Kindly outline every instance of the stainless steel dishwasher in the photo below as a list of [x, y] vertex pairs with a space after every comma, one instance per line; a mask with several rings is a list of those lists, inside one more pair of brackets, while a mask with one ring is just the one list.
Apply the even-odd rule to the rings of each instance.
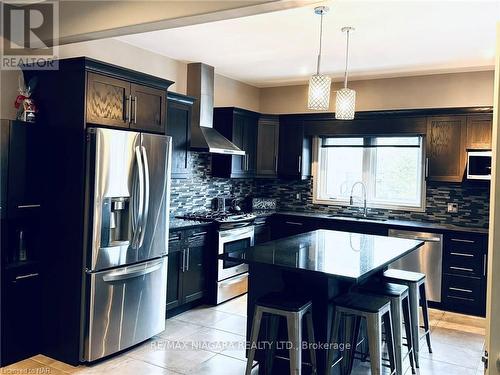
[[426, 274], [426, 284], [427, 300], [441, 303], [442, 273], [443, 239], [442, 234], [389, 229], [389, 236], [392, 237], [426, 241], [423, 246], [390, 265], [389, 268], [392, 268], [423, 273]]

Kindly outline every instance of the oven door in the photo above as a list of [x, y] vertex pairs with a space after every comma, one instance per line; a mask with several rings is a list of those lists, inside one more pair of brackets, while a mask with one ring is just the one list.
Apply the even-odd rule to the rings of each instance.
[[[248, 248], [254, 245], [254, 226], [247, 226], [247, 227], [222, 231], [219, 231], [218, 251], [219, 255], [230, 253]], [[244, 273], [248, 271], [248, 265], [243, 262], [244, 252], [241, 256], [242, 261], [229, 260], [218, 260], [218, 276], [217, 280], [219, 281]]]

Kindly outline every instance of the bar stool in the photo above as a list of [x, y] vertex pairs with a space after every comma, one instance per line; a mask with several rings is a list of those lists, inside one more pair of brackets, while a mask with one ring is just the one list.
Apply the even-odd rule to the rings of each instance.
[[389, 269], [384, 272], [384, 280], [388, 282], [406, 285], [409, 289], [410, 312], [412, 324], [412, 330], [413, 348], [416, 366], [418, 369], [419, 365], [419, 353], [420, 351], [419, 342], [421, 338], [419, 331], [420, 326], [419, 319], [419, 304], [422, 309], [424, 334], [426, 338], [429, 353], [432, 353], [428, 308], [428, 304], [426, 296], [425, 278], [427, 277], [422, 273], [393, 269]]
[[[412, 326], [410, 314], [409, 289], [406, 285], [402, 285], [398, 284], [381, 282], [370, 282], [360, 286], [355, 290], [363, 294], [374, 295], [387, 297], [390, 301], [391, 305], [392, 326], [394, 339], [396, 370], [397, 375], [403, 375], [403, 364], [404, 360], [408, 355], [413, 375], [415, 374], [414, 357], [412, 339]], [[408, 349], [407, 353], [403, 354], [402, 331], [403, 322], [405, 327], [406, 341]]]
[[[359, 325], [362, 318], [366, 319], [367, 327], [369, 352], [371, 365], [371, 375], [382, 375], [382, 322], [384, 324], [389, 355], [389, 359], [391, 374], [395, 372], [395, 357], [390, 306], [390, 300], [384, 297], [374, 296], [369, 296], [358, 293], [348, 293], [337, 298], [332, 302], [335, 304], [334, 315], [334, 320], [330, 337], [330, 347], [328, 353], [327, 366], [325, 373], [329, 375], [334, 362], [334, 346], [337, 340], [342, 320], [349, 316], [355, 317], [355, 326], [354, 331], [356, 337], [359, 330]], [[352, 369], [353, 356], [349, 357], [348, 372]], [[357, 344], [357, 337], [353, 340]]]
[[280, 317], [286, 318], [288, 334], [288, 338], [292, 345], [289, 351], [290, 359], [290, 375], [300, 375], [302, 363], [302, 328], [303, 318], [306, 318], [307, 334], [309, 342], [312, 374], [317, 374], [316, 354], [313, 345], [315, 342], [312, 315], [312, 305], [311, 301], [279, 293], [271, 293], [258, 299], [256, 304], [252, 323], [250, 349], [247, 362], [246, 375], [250, 375], [251, 372], [263, 314], [265, 313], [270, 315], [271, 321], [270, 327], [271, 335], [269, 339], [272, 347], [266, 359], [268, 365], [271, 373], [275, 347], [274, 343], [276, 340]]

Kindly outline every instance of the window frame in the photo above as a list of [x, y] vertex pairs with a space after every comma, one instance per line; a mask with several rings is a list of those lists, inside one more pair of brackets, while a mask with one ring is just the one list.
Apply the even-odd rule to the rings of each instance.
[[[427, 177], [426, 154], [426, 140], [425, 135], [419, 134], [406, 134], [376, 135], [358, 135], [346, 136], [349, 138], [385, 137], [422, 137], [421, 177], [422, 182], [421, 187], [420, 202], [419, 206], [400, 204], [393, 204], [375, 203], [367, 200], [367, 207], [389, 210], [398, 211], [425, 212], [426, 208], [426, 189]], [[329, 199], [319, 198], [321, 180], [320, 173], [321, 167], [320, 162], [321, 136], [314, 136], [312, 142], [312, 159], [313, 204], [333, 206], [350, 207], [349, 199]], [[374, 161], [367, 158], [363, 157], [363, 175], [368, 174], [367, 164]], [[353, 208], [362, 206], [359, 200], [354, 202]], [[343, 135], [338, 136], [332, 135], [329, 137], [347, 137]], [[370, 187], [366, 186], [367, 190]]]

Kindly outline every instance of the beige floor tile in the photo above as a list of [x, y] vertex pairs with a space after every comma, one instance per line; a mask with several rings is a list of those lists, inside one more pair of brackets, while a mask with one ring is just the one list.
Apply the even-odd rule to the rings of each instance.
[[246, 362], [236, 359], [228, 357], [221, 355], [216, 355], [216, 356], [205, 362], [194, 371], [193, 374], [202, 375], [241, 375], [245, 374]]
[[40, 363], [51, 367], [57, 369], [66, 373], [74, 373], [80, 370], [82, 366], [72, 366], [43, 355], [39, 355], [32, 357], [32, 359]]
[[186, 343], [193, 347], [199, 347], [204, 350], [208, 350], [212, 352], [219, 353], [227, 349], [231, 349], [237, 347], [245, 342], [245, 337], [224, 331], [207, 327], [200, 331], [184, 338], [180, 341]]
[[239, 315], [232, 315], [232, 316], [217, 322], [213, 325], [213, 329], [214, 328], [232, 333], [243, 336], [247, 336], [246, 335], [247, 318]]
[[147, 362], [132, 358], [126, 357], [118, 365], [110, 367], [106, 366], [96, 365], [77, 372], [78, 375], [99, 375], [103, 374], [108, 375], [136, 375], [140, 374], [155, 375], [177, 375], [179, 373]]
[[473, 316], [449, 312], [445, 312], [442, 320], [449, 322], [468, 326], [472, 326], [480, 328], [486, 328], [486, 319], [484, 318]]
[[[475, 351], [481, 352], [483, 348], [485, 339], [483, 335], [461, 331], [459, 330], [444, 328], [439, 325], [432, 331], [431, 335], [431, 339], [432, 343], [437, 342], [441, 343], [445, 345], [456, 346], [466, 348]], [[424, 343], [424, 340], [421, 341]]]
[[420, 361], [420, 367], [417, 372], [421, 375], [446, 375], [444, 374], [453, 375], [475, 375], [475, 369], [466, 368], [464, 367], [458, 366], [444, 362], [422, 358]]
[[[431, 330], [440, 323], [444, 315], [444, 312], [440, 310], [433, 309], [429, 309], [429, 323], [431, 327]], [[422, 309], [419, 310], [420, 316], [420, 325], [423, 325], [423, 320]]]
[[247, 316], [247, 295], [243, 295], [245, 296], [242, 296], [214, 307], [215, 310], [221, 311], [242, 316]]
[[37, 361], [31, 358], [29, 358], [10, 365], [2, 368], [2, 373], [13, 373], [17, 370], [36, 370], [37, 373], [44, 373], [44, 370], [51, 370], [52, 368], [48, 365]]
[[168, 319], [166, 322], [166, 327], [164, 331], [160, 334], [158, 336], [168, 340], [179, 340], [183, 338], [199, 331], [204, 328], [203, 326], [195, 324], [190, 323], [182, 320]]
[[185, 345], [181, 342], [165, 340], [153, 340], [149, 346], [142, 346], [136, 350], [128, 354], [129, 357], [171, 370], [178, 373], [185, 374], [193, 373], [194, 370], [205, 361], [216, 355], [216, 353], [204, 350], [194, 348], [188, 344]]
[[420, 358], [425, 358], [451, 364], [462, 367], [464, 367], [475, 370], [477, 369], [477, 362], [481, 357], [481, 351], [474, 350], [469, 348], [446, 344], [440, 341], [434, 340], [432, 344], [433, 353], [429, 353], [423, 342], [421, 342], [420, 351]]
[[232, 316], [233, 315], [211, 308], [204, 307], [201, 307], [188, 311], [173, 318], [172, 319], [200, 325], [207, 327], [212, 326], [217, 322]]

